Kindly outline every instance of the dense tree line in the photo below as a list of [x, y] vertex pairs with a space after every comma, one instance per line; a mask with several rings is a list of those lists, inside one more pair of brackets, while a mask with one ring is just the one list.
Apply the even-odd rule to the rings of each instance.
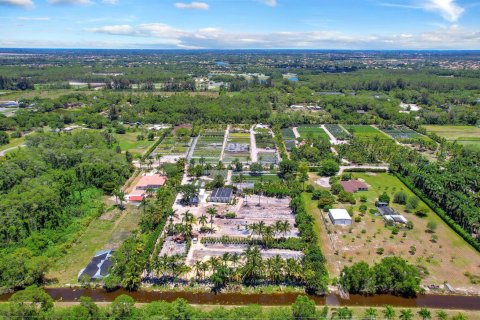
[[62, 243], [72, 230], [67, 230], [77, 219], [81, 219], [94, 209], [93, 215], [97, 213], [99, 192], [103, 189], [109, 191], [108, 185], [121, 186], [131, 172], [131, 166], [122, 155], [113, 151], [113, 139], [108, 133], [93, 133], [83, 131], [71, 134], [41, 134], [26, 138], [27, 147], [8, 155], [7, 159], [0, 160], [0, 233], [0, 272], [0, 287], [20, 287], [40, 281], [47, 264], [39, 257], [44, 254], [59, 255], [56, 245]]

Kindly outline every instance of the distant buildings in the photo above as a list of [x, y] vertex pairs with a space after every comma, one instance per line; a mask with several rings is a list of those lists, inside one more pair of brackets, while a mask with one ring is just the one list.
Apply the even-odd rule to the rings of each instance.
[[17, 108], [19, 107], [19, 103], [15, 101], [3, 101], [5, 102], [0, 102], [0, 107], [9, 108]]
[[346, 209], [330, 209], [329, 212], [329, 217], [331, 221], [334, 225], [352, 225], [352, 219]]
[[283, 79], [285, 79], [292, 82], [298, 82], [299, 80], [297, 74], [293, 73], [285, 73], [287, 74], [283, 74]]

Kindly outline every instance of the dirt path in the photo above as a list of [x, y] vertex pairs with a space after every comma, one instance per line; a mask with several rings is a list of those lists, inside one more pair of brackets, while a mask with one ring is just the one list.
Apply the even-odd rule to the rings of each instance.
[[292, 129], [293, 133], [294, 132], [296, 140], [297, 139], [301, 137], [301, 136], [298, 131], [298, 129], [299, 128], [295, 127], [293, 128]]
[[0, 157], [6, 156], [4, 155], [10, 151], [12, 151], [20, 147], [24, 147], [27, 145], [23, 144], [18, 146], [17, 146], [6, 149], [2, 151], [0, 151]]
[[197, 142], [198, 142], [199, 136], [198, 136], [196, 137], [195, 137], [191, 143], [190, 149], [189, 149], [187, 158], [189, 162], [193, 156], [196, 146]]
[[252, 126], [250, 130], [251, 149], [251, 161], [254, 163], [258, 162], [258, 151], [256, 146], [256, 142], [254, 128], [256, 126]]
[[220, 161], [223, 161], [224, 157], [225, 148], [226, 148], [228, 140], [228, 136], [230, 128], [230, 125], [228, 125], [225, 132], [224, 140], [220, 157]]

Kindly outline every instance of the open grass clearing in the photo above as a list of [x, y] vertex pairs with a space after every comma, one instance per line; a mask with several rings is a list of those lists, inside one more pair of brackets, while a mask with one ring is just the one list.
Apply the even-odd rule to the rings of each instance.
[[[411, 213], [407, 213], [403, 205], [391, 204], [392, 208], [403, 215], [415, 225], [413, 230], [400, 230], [399, 234], [392, 236], [392, 228], [386, 228], [382, 217], [375, 216], [367, 212], [360, 222], [353, 222], [352, 227], [333, 226], [326, 213], [322, 213], [314, 206], [309, 206], [315, 216], [321, 215], [324, 220], [320, 224], [322, 241], [321, 246], [327, 258], [329, 270], [333, 276], [338, 276], [343, 267], [359, 261], [365, 261], [371, 264], [389, 255], [399, 256], [414, 264], [426, 267], [429, 273], [421, 283], [426, 284], [436, 284], [440, 285], [447, 281], [457, 289], [480, 291], [480, 286], [471, 283], [464, 273], [479, 274], [480, 255], [452, 230], [434, 213], [430, 211], [427, 217], [421, 218]], [[402, 190], [409, 196], [413, 196], [412, 192], [394, 176], [386, 173], [354, 173], [353, 177], [364, 181], [370, 186], [368, 191], [359, 192], [354, 195], [358, 202], [354, 207], [354, 217], [359, 216], [360, 196], [366, 196], [368, 209], [374, 208], [379, 195], [385, 192], [393, 198], [395, 192]], [[437, 226], [436, 233], [439, 239], [436, 243], [431, 241], [432, 234], [426, 232], [428, 221], [436, 222]], [[334, 208], [350, 208], [348, 204], [335, 204]], [[381, 255], [376, 253], [378, 248], [383, 248], [385, 252]], [[415, 246], [416, 254], [409, 253], [411, 246]], [[333, 241], [324, 236], [328, 229], [331, 233], [329, 235]], [[420, 206], [424, 205], [420, 200]], [[406, 231], [406, 237], [402, 236]]]
[[105, 214], [91, 222], [84, 232], [64, 256], [53, 263], [47, 276], [50, 279], [57, 279], [59, 285], [73, 284], [77, 283], [77, 277], [80, 270], [86, 267], [86, 266], [97, 251], [104, 249], [115, 249], [137, 228], [140, 218], [140, 213], [136, 207], [127, 206], [126, 211], [120, 212], [116, 209]]
[[142, 133], [138, 132], [127, 132], [124, 134], [114, 134], [115, 137], [123, 152], [124, 151], [128, 151], [133, 154], [142, 154], [156, 141], [149, 141], [148, 139], [140, 140], [136, 138]]
[[429, 131], [452, 142], [455, 141], [469, 148], [476, 150], [480, 150], [480, 128], [472, 126], [448, 126], [428, 125], [424, 127]]

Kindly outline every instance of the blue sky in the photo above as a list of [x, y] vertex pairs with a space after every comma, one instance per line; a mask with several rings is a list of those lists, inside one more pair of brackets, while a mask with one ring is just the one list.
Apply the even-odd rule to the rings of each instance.
[[0, 47], [111, 48], [291, 48], [326, 49], [480, 49], [480, 0], [198, 0], [194, 1], [148, 0], [0, 0]]

